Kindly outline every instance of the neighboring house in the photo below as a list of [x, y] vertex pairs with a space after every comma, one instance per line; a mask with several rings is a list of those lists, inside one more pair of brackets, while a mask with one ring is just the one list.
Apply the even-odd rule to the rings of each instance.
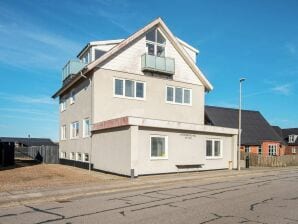
[[[242, 123], [241, 146], [241, 150], [247, 152], [253, 153], [266, 156], [275, 156], [284, 155], [285, 147], [282, 140], [279, 135], [277, 135], [275, 131], [262, 115], [259, 111], [242, 110]], [[239, 122], [239, 110], [237, 109], [228, 108], [211, 106], [205, 106], [205, 123], [210, 125], [214, 125], [223, 127], [234, 128], [238, 128]]]
[[274, 129], [278, 135], [282, 138], [286, 145], [285, 152], [286, 155], [294, 155], [298, 153], [298, 128], [293, 128], [281, 129], [281, 128], [277, 126], [273, 126]]
[[19, 147], [37, 146], [43, 146], [41, 145], [48, 146], [53, 146], [58, 144], [56, 143], [54, 143], [51, 139], [45, 138], [28, 138], [10, 137], [0, 137], [0, 141], [3, 142], [14, 142], [14, 144], [16, 148]]
[[94, 169], [128, 176], [200, 170], [237, 168], [237, 129], [225, 128], [204, 125], [204, 94], [212, 90], [212, 86], [195, 63], [198, 50], [175, 37], [162, 20], [158, 18], [133, 34], [126, 39], [90, 42], [79, 54], [77, 60], [68, 62], [62, 73], [62, 87], [54, 94], [52, 98], [60, 97], [60, 152], [61, 160], [69, 160], [91, 163]]

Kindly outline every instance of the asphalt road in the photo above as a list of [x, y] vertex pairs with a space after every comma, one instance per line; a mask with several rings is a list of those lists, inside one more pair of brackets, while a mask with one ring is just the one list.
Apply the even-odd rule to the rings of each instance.
[[183, 183], [174, 183], [170, 186], [166, 187], [127, 192], [117, 193], [88, 197], [78, 198], [67, 201], [46, 202], [39, 204], [33, 204], [0, 209], [0, 224], [17, 223], [62, 223], [66, 224], [75, 223], [184, 223], [212, 224], [219, 223], [298, 223], [298, 169], [294, 168], [290, 170], [285, 170], [281, 169], [277, 172], [267, 172], [262, 175], [255, 175], [236, 177], [219, 178], [215, 180], [200, 180]]

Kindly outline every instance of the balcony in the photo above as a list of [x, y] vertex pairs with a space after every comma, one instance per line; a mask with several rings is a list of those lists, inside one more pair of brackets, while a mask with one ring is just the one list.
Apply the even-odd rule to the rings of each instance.
[[77, 74], [86, 64], [77, 59], [73, 59], [75, 60], [71, 60], [63, 67], [62, 72], [62, 81], [63, 81], [71, 75], [73, 74]]
[[142, 71], [151, 71], [168, 74], [169, 75], [173, 75], [175, 72], [175, 61], [173, 58], [163, 57], [154, 56], [154, 55], [145, 54], [141, 56], [141, 65]]

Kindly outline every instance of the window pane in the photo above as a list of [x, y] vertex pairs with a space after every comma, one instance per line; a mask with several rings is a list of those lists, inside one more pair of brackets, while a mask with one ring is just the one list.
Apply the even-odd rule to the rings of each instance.
[[137, 82], [136, 85], [136, 97], [140, 98], [144, 98], [144, 83]]
[[155, 38], [155, 29], [152, 30], [148, 32], [147, 32], [146, 36], [146, 40], [154, 42], [156, 41]]
[[206, 156], [212, 156], [212, 141], [211, 140], [207, 140], [206, 143]]
[[157, 43], [161, 44], [165, 44], [166, 40], [160, 32], [160, 31], [157, 30]]
[[85, 162], [89, 161], [89, 157], [88, 153], [85, 153], [84, 156], [84, 161], [87, 161]]
[[190, 90], [184, 89], [184, 103], [186, 104], [190, 104]]
[[178, 103], [182, 103], [182, 88], [175, 88], [175, 102]]
[[163, 157], [167, 156], [165, 154], [165, 138], [161, 137], [151, 137], [151, 156], [154, 157]]
[[157, 56], [160, 57], [165, 57], [165, 47], [159, 46], [157, 46]]
[[129, 80], [125, 80], [125, 96], [130, 97], [134, 97], [134, 81]]
[[220, 148], [220, 141], [215, 141], [214, 144], [214, 156], [220, 156], [221, 155]]
[[167, 87], [167, 101], [172, 102], [173, 102], [174, 96], [173, 97], [174, 91], [175, 90], [171, 87]]
[[123, 95], [123, 80], [115, 79], [115, 95]]
[[155, 55], [155, 54], [154, 51], [155, 53], [154, 49], [154, 45], [152, 44], [147, 43], [146, 45], [147, 49], [147, 53], [150, 55]]
[[83, 126], [84, 132], [84, 137], [90, 136], [90, 123], [89, 119], [85, 119], [84, 122], [84, 128]]
[[102, 50], [95, 49], [95, 60], [102, 56], [102, 55], [106, 53], [106, 51], [102, 51]]

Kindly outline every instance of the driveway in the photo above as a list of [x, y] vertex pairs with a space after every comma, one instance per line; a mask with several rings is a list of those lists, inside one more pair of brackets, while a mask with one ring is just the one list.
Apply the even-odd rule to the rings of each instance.
[[[82, 196], [66, 200], [58, 200], [51, 202], [44, 202], [37, 204], [29, 204], [8, 208], [2, 208], [0, 212], [0, 223], [122, 223], [209, 223], [213, 224], [218, 223], [298, 223], [298, 168], [285, 168], [255, 172], [251, 170], [249, 175], [225, 176], [213, 178], [191, 179], [183, 181], [173, 181], [165, 186], [157, 185], [144, 189], [132, 190], [88, 196]], [[158, 177], [150, 179], [157, 181]]]

